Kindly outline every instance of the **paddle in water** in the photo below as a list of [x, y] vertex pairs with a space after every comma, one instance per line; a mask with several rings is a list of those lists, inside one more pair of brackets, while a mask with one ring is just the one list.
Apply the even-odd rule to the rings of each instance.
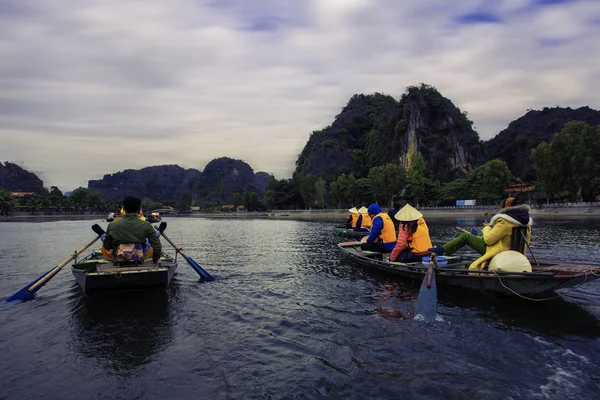
[[437, 296], [437, 292], [435, 276], [435, 266], [437, 265], [437, 261], [435, 253], [432, 253], [430, 263], [420, 288], [415, 311], [415, 318], [418, 318], [419, 314], [424, 321], [434, 321], [436, 316]]
[[188, 263], [200, 276], [208, 281], [213, 281], [216, 279], [213, 277], [198, 264], [198, 263], [188, 256], [184, 254], [182, 249], [177, 247], [167, 236], [163, 231], [162, 237], [175, 249], [177, 253], [181, 254]]
[[98, 240], [101, 238], [98, 236], [83, 247], [75, 252], [60, 264], [54, 267], [44, 274], [17, 292], [5, 300], [9, 302], [17, 300], [28, 300], [33, 298], [36, 292], [55, 276], [61, 269]]

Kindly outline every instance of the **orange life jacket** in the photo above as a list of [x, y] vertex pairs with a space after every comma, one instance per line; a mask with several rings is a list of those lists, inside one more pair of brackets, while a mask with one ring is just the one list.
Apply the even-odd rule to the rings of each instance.
[[362, 219], [360, 228], [365, 228], [370, 229], [372, 225], [372, 221], [369, 215], [367, 214], [362, 214]]
[[383, 227], [378, 237], [377, 241], [381, 241], [384, 243], [389, 243], [393, 242], [395, 243], [397, 239], [395, 230], [393, 222], [387, 213], [381, 212], [374, 217], [373, 220], [378, 217], [382, 218], [383, 223]]
[[433, 247], [430, 239], [428, 227], [424, 219], [420, 218], [417, 222], [418, 226], [416, 231], [408, 238], [410, 251], [417, 254], [421, 253], [428, 252], [428, 249]]

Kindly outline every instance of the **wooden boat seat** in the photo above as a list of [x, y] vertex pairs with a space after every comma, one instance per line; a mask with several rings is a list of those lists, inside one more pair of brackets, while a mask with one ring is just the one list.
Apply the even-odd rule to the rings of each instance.
[[111, 263], [107, 264], [97, 265], [96, 271], [100, 272], [117, 272], [136, 271], [153, 269], [157, 269], [154, 263], [150, 262], [146, 262], [144, 263], [135, 265], [123, 266], [116, 266]]

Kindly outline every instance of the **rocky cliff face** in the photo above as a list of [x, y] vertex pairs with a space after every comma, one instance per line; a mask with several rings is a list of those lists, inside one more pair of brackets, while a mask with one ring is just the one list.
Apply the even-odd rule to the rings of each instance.
[[366, 176], [370, 168], [392, 162], [397, 162], [408, 168], [411, 154], [419, 153], [426, 161], [431, 175], [445, 181], [465, 176], [468, 172], [476, 167], [483, 157], [483, 147], [478, 135], [472, 128], [472, 122], [448, 99], [444, 97], [433, 87], [425, 85], [418, 87], [410, 87], [398, 103], [391, 97], [379, 94], [369, 95], [355, 95], [337, 117], [331, 126], [313, 133], [298, 159], [296, 166], [296, 174], [304, 175], [308, 173], [331, 180], [343, 173], [353, 173], [360, 178]]
[[316, 131], [312, 133], [305, 147], [299, 156], [296, 165], [296, 174], [304, 175], [309, 174], [331, 180], [342, 174], [352, 173], [358, 176], [365, 176], [378, 154], [369, 153], [367, 146], [369, 142], [373, 148], [385, 145], [379, 142], [379, 135], [385, 122], [393, 115], [397, 103], [392, 97], [376, 93], [372, 95], [354, 95], [331, 125], [320, 131]]
[[555, 107], [528, 111], [525, 115], [510, 123], [509, 126], [485, 144], [486, 160], [499, 158], [505, 161], [514, 175], [531, 182], [535, 177], [534, 172], [531, 166], [531, 150], [543, 141], [548, 142], [570, 121], [582, 121], [594, 126], [600, 125], [600, 111], [594, 110], [588, 107], [582, 107], [577, 109]]
[[1, 189], [13, 192], [34, 192], [40, 194], [44, 192], [43, 183], [36, 174], [28, 171], [13, 163], [7, 162], [4, 163], [0, 162], [0, 189]]
[[406, 168], [410, 167], [410, 157], [416, 153], [420, 154], [425, 160], [432, 175], [443, 181], [450, 180], [464, 176], [481, 162], [483, 153], [483, 146], [480, 142], [478, 134], [472, 129], [472, 122], [448, 99], [442, 96], [435, 88], [425, 85], [418, 87], [410, 87], [400, 100], [397, 113], [388, 126], [386, 134], [390, 135], [394, 122], [391, 150], [397, 161]]

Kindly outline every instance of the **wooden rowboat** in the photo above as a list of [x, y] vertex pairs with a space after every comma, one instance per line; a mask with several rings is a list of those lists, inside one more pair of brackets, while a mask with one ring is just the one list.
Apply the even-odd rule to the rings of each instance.
[[[437, 286], [447, 286], [503, 295], [522, 296], [528, 296], [552, 293], [559, 289], [569, 288], [578, 286], [600, 277], [600, 265], [589, 265], [544, 261], [532, 262], [532, 272], [469, 271], [468, 266], [471, 261], [462, 260], [448, 256], [449, 260], [446, 266], [435, 271]], [[361, 266], [378, 270], [393, 274], [399, 277], [419, 282], [423, 281], [428, 268], [420, 262], [416, 263], [409, 263], [389, 262], [387, 254], [363, 251], [360, 248], [360, 242], [345, 242], [338, 245], [344, 256], [350, 261]]]
[[86, 257], [73, 264], [71, 268], [75, 279], [85, 294], [97, 291], [108, 291], [115, 290], [136, 289], [160, 286], [168, 286], [178, 266], [177, 260], [163, 252], [160, 265], [158, 267], [150, 260], [134, 266], [116, 266], [110, 261], [105, 260], [100, 251], [95, 251]]

